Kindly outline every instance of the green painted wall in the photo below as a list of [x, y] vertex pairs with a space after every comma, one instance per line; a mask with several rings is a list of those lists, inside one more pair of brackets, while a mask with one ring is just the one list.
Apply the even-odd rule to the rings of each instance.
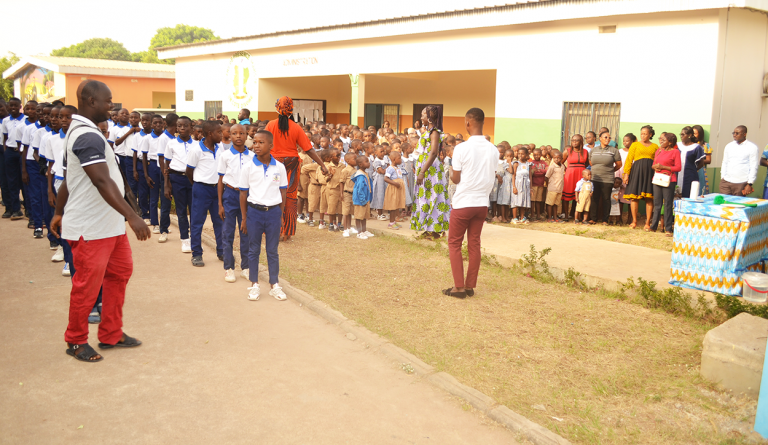
[[204, 112], [186, 112], [178, 114], [181, 116], [184, 115], [192, 119], [205, 119]]
[[495, 117], [495, 127], [494, 142], [497, 144], [502, 141], [506, 141], [513, 145], [520, 143], [534, 143], [538, 146], [543, 145], [550, 145], [560, 148], [561, 119], [529, 119], [505, 118]]

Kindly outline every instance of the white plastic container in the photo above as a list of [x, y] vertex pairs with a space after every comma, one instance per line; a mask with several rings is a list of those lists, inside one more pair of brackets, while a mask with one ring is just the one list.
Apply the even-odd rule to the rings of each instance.
[[768, 275], [756, 272], [745, 272], [741, 277], [743, 286], [742, 287], [742, 294], [745, 300], [754, 303], [761, 303], [766, 302], [766, 297], [768, 297]]

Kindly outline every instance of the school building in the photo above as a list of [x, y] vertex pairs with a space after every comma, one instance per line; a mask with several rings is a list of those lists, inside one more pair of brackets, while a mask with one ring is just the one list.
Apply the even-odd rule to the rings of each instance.
[[626, 132], [638, 134], [642, 125], [652, 124], [658, 134], [663, 131], [679, 133], [682, 126], [700, 124], [705, 128], [714, 151], [711, 175], [716, 185], [724, 146], [731, 141], [733, 127], [744, 124], [749, 128], [748, 138], [763, 147], [768, 140], [768, 34], [768, 0], [540, 0], [482, 8], [276, 32], [158, 49], [160, 58], [176, 58], [178, 113], [201, 119], [221, 111], [233, 117], [243, 106], [259, 113], [253, 118], [268, 119], [276, 117], [274, 102], [285, 94], [295, 99], [296, 119], [380, 126], [385, 119], [400, 131], [412, 126], [426, 104], [443, 105], [445, 131], [465, 133], [463, 115], [472, 106], [486, 111], [486, 132], [497, 142], [548, 144], [561, 149], [572, 134], [608, 127], [619, 143]]
[[61, 100], [66, 104], [77, 105], [76, 91], [82, 80], [91, 79], [101, 81], [109, 86], [113, 95], [113, 101], [117, 107], [130, 109], [156, 109], [167, 110], [176, 108], [175, 65], [80, 58], [45, 56], [31, 56], [23, 58], [4, 72], [3, 78], [14, 78], [14, 95], [22, 100], [23, 104], [30, 100], [51, 102], [55, 100]]

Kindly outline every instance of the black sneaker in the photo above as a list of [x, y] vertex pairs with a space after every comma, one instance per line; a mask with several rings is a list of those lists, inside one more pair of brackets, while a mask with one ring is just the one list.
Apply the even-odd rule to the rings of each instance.
[[40, 228], [36, 228], [33, 233], [33, 237], [36, 239], [40, 239], [43, 238], [43, 230]]
[[56, 241], [50, 241], [49, 244], [50, 250], [57, 250], [59, 246], [59, 243]]
[[224, 259], [223, 255], [217, 255], [218, 260], [223, 262], [224, 260]]
[[12, 220], [19, 220], [24, 218], [24, 216], [21, 211], [16, 211], [18, 212], [13, 212], [10, 218]]
[[28, 228], [33, 229], [35, 228], [35, 226], [34, 222], [30, 220], [28, 223]]
[[191, 260], [193, 266], [198, 267], [202, 267], [205, 265], [203, 261], [202, 256], [193, 256]]
[[28, 210], [27, 211], [26, 207], [25, 205], [24, 216], [24, 217], [29, 218], [30, 218], [30, 214]]
[[2, 218], [6, 219], [11, 218], [12, 214], [13, 213], [9, 210], [6, 210], [4, 214], [3, 212]]

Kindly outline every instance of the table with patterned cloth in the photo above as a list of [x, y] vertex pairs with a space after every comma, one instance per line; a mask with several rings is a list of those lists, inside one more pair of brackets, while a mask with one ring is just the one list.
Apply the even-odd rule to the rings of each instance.
[[724, 196], [727, 202], [757, 204], [757, 207], [731, 207], [713, 204], [714, 198], [720, 194], [707, 194], [699, 202], [687, 199], [674, 201], [674, 243], [671, 260], [670, 284], [683, 287], [720, 293], [726, 295], [737, 296], [741, 295], [742, 285], [740, 277], [745, 271], [760, 271], [760, 262], [768, 259], [768, 201], [746, 197]]

